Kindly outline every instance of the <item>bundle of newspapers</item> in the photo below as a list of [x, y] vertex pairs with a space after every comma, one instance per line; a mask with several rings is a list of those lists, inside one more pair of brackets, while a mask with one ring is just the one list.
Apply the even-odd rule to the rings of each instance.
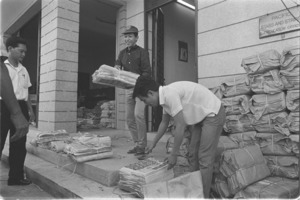
[[31, 144], [34, 146], [46, 149], [49, 149], [58, 152], [63, 150], [65, 145], [72, 142], [72, 138], [69, 133], [66, 132], [66, 130], [59, 130], [55, 131], [43, 131], [37, 134], [37, 136], [30, 141], [30, 145]]
[[64, 150], [71, 158], [77, 162], [83, 162], [93, 160], [97, 160], [105, 158], [112, 157], [113, 155], [112, 149], [111, 146], [111, 138], [108, 136], [99, 136], [92, 134], [87, 133], [74, 139], [75, 141], [67, 145], [66, 146]]
[[168, 166], [166, 162], [162, 162], [151, 157], [144, 160], [140, 161], [136, 163], [130, 164], [124, 167], [123, 167], [119, 170], [120, 178], [119, 184], [119, 188], [132, 193], [140, 197], [144, 197], [143, 186], [148, 184], [151, 183], [159, 182], [169, 180], [174, 177], [174, 175], [173, 170], [167, 170], [167, 166]]
[[98, 70], [96, 70], [92, 76], [92, 79], [93, 83], [102, 84], [124, 89], [130, 89], [134, 87], [137, 79], [139, 76], [139, 74], [134, 73], [127, 71], [120, 70], [110, 66], [106, 65], [101, 65]]

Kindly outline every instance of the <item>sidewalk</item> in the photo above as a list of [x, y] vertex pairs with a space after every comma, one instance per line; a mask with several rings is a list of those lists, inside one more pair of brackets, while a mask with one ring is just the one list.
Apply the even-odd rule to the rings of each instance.
[[54, 199], [51, 195], [44, 191], [36, 185], [35, 184], [31, 184], [27, 186], [9, 186], [7, 185], [8, 173], [9, 169], [7, 165], [1, 161], [0, 166], [0, 199], [12, 199], [10, 200], [17, 199]]
[[[137, 162], [136, 156], [126, 153], [132, 146], [132, 142], [129, 135], [126, 131], [111, 129], [102, 129], [100, 130], [80, 130], [83, 132], [92, 132], [96, 134], [109, 135], [112, 139], [112, 145], [114, 149], [114, 158], [97, 161], [93, 161], [77, 166], [75, 175], [70, 176], [71, 170], [70, 172], [69, 167], [73, 169], [75, 166], [66, 166], [63, 171], [59, 168], [55, 168], [55, 166], [64, 162], [63, 156], [58, 158], [59, 163], [52, 163], [55, 161], [52, 157], [53, 152], [42, 149], [37, 149], [42, 152], [38, 152], [31, 145], [27, 146], [27, 156], [25, 162], [27, 172], [32, 181], [36, 183], [26, 186], [7, 186], [8, 173], [7, 158], [9, 145], [6, 143], [3, 153], [0, 165], [1, 178], [0, 187], [0, 199], [56, 199], [65, 198], [69, 195], [73, 196], [84, 197], [94, 195], [98, 197], [112, 197], [119, 199], [123, 199], [131, 196], [122, 191], [117, 190], [113, 193], [115, 186], [105, 186], [95, 182], [87, 177], [92, 176], [97, 178], [97, 180], [109, 180], [113, 178], [113, 172], [125, 165], [129, 163]], [[160, 159], [165, 157], [165, 143], [170, 135], [165, 135], [158, 144], [155, 150], [152, 154], [155, 157]], [[29, 142], [38, 131], [34, 128], [31, 127], [28, 135], [27, 142]], [[155, 134], [153, 133], [148, 133], [148, 142], [153, 141]], [[86, 189], [81, 187], [82, 185], [88, 187], [87, 192]], [[101, 186], [102, 190], [101, 192], [96, 189]], [[118, 193], [123, 194], [122, 197], [118, 198]], [[40, 188], [48, 188], [44, 190]], [[83, 173], [80, 176], [78, 173]], [[79, 186], [81, 189], [77, 190]]]

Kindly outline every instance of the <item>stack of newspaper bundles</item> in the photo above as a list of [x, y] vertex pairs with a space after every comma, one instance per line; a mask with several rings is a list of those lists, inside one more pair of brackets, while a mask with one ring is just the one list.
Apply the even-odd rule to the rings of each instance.
[[101, 65], [98, 70], [96, 70], [92, 76], [92, 81], [93, 83], [107, 85], [119, 88], [126, 89], [130, 89], [134, 87], [137, 79], [139, 76], [139, 74], [134, 73], [127, 71], [119, 70], [110, 66], [106, 65]]
[[119, 173], [120, 175], [119, 188], [137, 195], [138, 196], [143, 198], [144, 197], [143, 186], [148, 184], [151, 183], [160, 182], [172, 179], [174, 176], [174, 174], [173, 170], [167, 170], [167, 166], [168, 166], [166, 162], [162, 162], [151, 157], [141, 161], [131, 164], [120, 169]]
[[65, 149], [64, 150], [74, 161], [79, 162], [83, 162], [102, 159], [112, 157], [113, 155], [111, 144], [111, 138], [108, 136], [99, 136], [87, 133], [77, 138], [74, 138], [74, 142], [70, 144], [66, 145]]

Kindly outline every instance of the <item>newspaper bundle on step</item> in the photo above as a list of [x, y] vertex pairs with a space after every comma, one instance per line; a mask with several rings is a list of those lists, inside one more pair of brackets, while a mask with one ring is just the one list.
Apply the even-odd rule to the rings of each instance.
[[111, 138], [108, 136], [98, 136], [94, 134], [86, 133], [78, 137], [75, 137], [73, 142], [65, 146], [64, 152], [68, 154], [74, 161], [79, 162], [83, 162], [93, 160], [97, 160], [112, 157], [113, 155], [111, 144]]
[[66, 130], [58, 130], [56, 131], [43, 131], [37, 134], [37, 136], [30, 141], [30, 145], [31, 144], [34, 146], [46, 149], [52, 150], [56, 152], [60, 152], [64, 150], [65, 145], [72, 142], [72, 138], [69, 133], [66, 132]]
[[171, 170], [167, 170], [167, 168], [168, 164], [166, 163], [150, 157], [144, 160], [142, 160], [136, 163], [131, 164], [121, 168], [119, 171], [120, 177], [119, 184], [119, 188], [125, 190], [134, 194], [140, 197], [144, 197], [143, 188], [143, 186], [147, 184], [165, 181], [170, 179], [174, 177], [174, 174], [172, 168]]

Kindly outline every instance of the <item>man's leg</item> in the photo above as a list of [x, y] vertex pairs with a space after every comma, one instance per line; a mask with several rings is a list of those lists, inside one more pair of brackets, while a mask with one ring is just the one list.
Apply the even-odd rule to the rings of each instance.
[[[135, 101], [132, 97], [132, 92], [131, 90], [127, 90], [126, 93], [127, 103], [126, 101], [127, 111], [126, 109], [127, 115], [127, 123], [129, 131], [130, 131], [133, 142], [137, 145], [138, 141], [138, 137], [137, 126], [134, 114], [135, 106], [136, 102]], [[134, 153], [133, 151], [132, 153]]]
[[1, 148], [1, 155], [2, 157], [2, 152], [4, 148], [5, 143], [8, 133], [10, 125], [10, 114], [7, 108], [2, 100], [0, 100], [1, 104], [1, 111], [0, 115], [1, 117], [0, 126], [1, 136], [0, 134]]
[[[27, 151], [26, 148], [26, 142], [27, 136], [24, 136], [24, 137], [14, 142], [10, 143], [9, 152], [9, 162], [10, 166], [9, 175], [9, 182], [12, 181], [18, 181], [24, 179], [24, 164]], [[23, 114], [28, 121], [29, 119], [28, 110], [27, 105], [25, 101], [22, 101], [18, 103], [20, 103], [20, 107], [22, 111]], [[10, 137], [12, 137], [15, 133], [15, 128], [12, 126], [10, 130]]]
[[194, 125], [190, 127], [191, 134], [191, 138], [189, 147], [189, 151], [188, 158], [190, 166], [190, 170], [191, 172], [199, 170], [199, 158], [198, 154], [200, 143], [200, 137], [201, 127], [196, 125]]
[[213, 170], [213, 165], [215, 160], [215, 156], [219, 139], [223, 129], [223, 126], [225, 122], [225, 111], [222, 105], [219, 112], [216, 116], [212, 117], [206, 117], [201, 123], [196, 125], [201, 126], [200, 139], [200, 144], [198, 153], [199, 157], [199, 165], [202, 177], [204, 196], [205, 198], [209, 198], [209, 195], [211, 186]]
[[147, 145], [147, 132], [146, 128], [145, 111], [145, 104], [140, 99], [136, 98], [135, 113], [134, 112], [137, 127], [138, 137], [138, 146], [142, 151]]

